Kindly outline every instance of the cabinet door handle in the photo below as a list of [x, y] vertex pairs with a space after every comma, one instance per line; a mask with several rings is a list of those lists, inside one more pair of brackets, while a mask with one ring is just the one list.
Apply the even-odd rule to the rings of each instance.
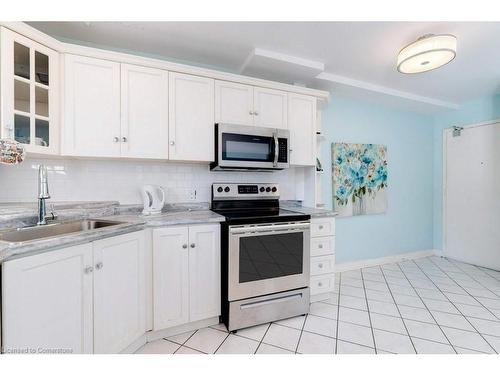
[[318, 246], [319, 249], [322, 249], [323, 247], [322, 243], [321, 245], [320, 243]]
[[185, 249], [189, 246], [187, 244], [183, 244], [182, 247], [184, 249]]
[[254, 113], [255, 116], [258, 116], [259, 114], [256, 110]]
[[325, 227], [323, 225], [319, 225], [319, 229], [321, 230]]
[[119, 142], [119, 137], [114, 137], [113, 140], [114, 144], [115, 143]]
[[126, 143], [128, 141], [127, 138], [128, 137], [122, 137], [122, 142]]
[[195, 246], [195, 243], [191, 243], [190, 246], [191, 248], [195, 248], [196, 244]]
[[85, 274], [89, 274], [93, 272], [93, 267], [91, 266], [89, 266], [85, 268], [84, 271]]
[[254, 112], [250, 110], [249, 113], [250, 115], [254, 115]]
[[319, 263], [318, 266], [319, 268], [323, 268], [323, 264], [321, 263]]
[[175, 145], [175, 141], [170, 141], [170, 145], [173, 146]]
[[319, 282], [318, 285], [320, 287], [322, 287], [323, 286], [322, 282]]
[[97, 263], [95, 266], [96, 270], [99, 270], [103, 268], [103, 263], [101, 262]]

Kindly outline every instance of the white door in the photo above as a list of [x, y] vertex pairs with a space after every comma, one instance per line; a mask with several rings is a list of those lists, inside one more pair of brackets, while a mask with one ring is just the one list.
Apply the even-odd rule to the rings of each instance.
[[290, 163], [293, 165], [302, 165], [311, 166], [316, 165], [315, 149], [316, 141], [316, 98], [298, 94], [288, 93], [288, 128], [290, 132]]
[[194, 161], [214, 161], [214, 150], [214, 80], [207, 78], [171, 72], [169, 76], [169, 159], [173, 160]]
[[0, 132], [0, 137], [14, 139], [24, 144], [28, 152], [40, 154], [59, 154], [59, 97], [60, 93], [59, 80], [59, 54], [55, 51], [50, 49], [23, 36], [1, 27], [0, 60], [1, 71], [0, 84], [1, 91]]
[[163, 70], [125, 64], [121, 64], [121, 156], [139, 158], [168, 159], [168, 72]]
[[254, 125], [253, 104], [253, 87], [246, 85], [231, 82], [221, 81], [215, 81], [215, 123], [225, 123], [243, 125]]
[[188, 261], [189, 257], [188, 242], [188, 227], [173, 227], [163, 228], [153, 230], [153, 310], [154, 330], [158, 330], [187, 323], [189, 319], [189, 274]]
[[287, 109], [288, 105], [287, 100], [287, 93], [282, 91], [256, 87], [254, 89], [254, 125], [259, 126], [273, 128], [287, 129]]
[[189, 300], [190, 304], [190, 321], [196, 321], [217, 316], [221, 314], [221, 298], [220, 237], [220, 224], [189, 226], [189, 279], [190, 295]]
[[62, 147], [63, 155], [106, 157], [116, 157], [120, 155], [120, 63], [74, 55], [65, 55], [64, 92], [64, 115]]
[[47, 349], [58, 349], [67, 350], [71, 353], [92, 353], [92, 271], [92, 244], [84, 244], [6, 262], [2, 264], [2, 319], [3, 351], [10, 352], [19, 349], [29, 349], [28, 353], [42, 353]]
[[454, 137], [451, 129], [444, 132], [445, 151], [444, 212], [445, 223], [444, 230], [444, 252], [446, 256], [466, 262], [485, 267], [500, 270], [500, 201], [498, 197], [500, 190], [500, 123], [467, 127], [461, 131], [461, 135]]
[[94, 242], [94, 353], [118, 353], [127, 347], [146, 332], [146, 315], [145, 244], [145, 235], [143, 230]]

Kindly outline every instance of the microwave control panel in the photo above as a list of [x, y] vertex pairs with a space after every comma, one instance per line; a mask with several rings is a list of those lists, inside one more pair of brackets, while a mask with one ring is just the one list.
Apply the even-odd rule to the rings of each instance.
[[279, 138], [278, 141], [278, 162], [281, 163], [287, 163], [288, 161], [288, 143], [286, 138]]

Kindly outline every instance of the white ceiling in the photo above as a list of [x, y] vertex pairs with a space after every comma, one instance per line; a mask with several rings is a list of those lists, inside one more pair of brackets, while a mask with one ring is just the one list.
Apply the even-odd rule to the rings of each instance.
[[[245, 66], [256, 48], [324, 64], [324, 71], [334, 81], [315, 78], [316, 74], [306, 77], [297, 77], [297, 81], [304, 83], [309, 87], [341, 91], [347, 86], [350, 95], [387, 96], [397, 101], [399, 96], [405, 102], [418, 101], [417, 110], [427, 107], [448, 107], [479, 97], [500, 93], [500, 23], [456, 22], [89, 22], [27, 22], [33, 26], [53, 36], [98, 45], [169, 57], [239, 73], [241, 68]], [[395, 64], [398, 51], [405, 45], [428, 33], [447, 33], [456, 35], [458, 39], [457, 58], [449, 64], [436, 70], [416, 75], [403, 75], [396, 71]], [[270, 79], [268, 71], [259, 73], [258, 64], [251, 71], [252, 75]], [[275, 80], [293, 80], [293, 69], [287, 74], [276, 74]], [[283, 70], [289, 69], [285, 63]]]

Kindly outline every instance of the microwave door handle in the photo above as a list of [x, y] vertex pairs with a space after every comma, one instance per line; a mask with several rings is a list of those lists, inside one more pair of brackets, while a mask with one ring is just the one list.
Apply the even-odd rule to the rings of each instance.
[[273, 133], [274, 143], [274, 156], [273, 167], [277, 167], [278, 162], [279, 150], [279, 144], [277, 134], [276, 132]]

